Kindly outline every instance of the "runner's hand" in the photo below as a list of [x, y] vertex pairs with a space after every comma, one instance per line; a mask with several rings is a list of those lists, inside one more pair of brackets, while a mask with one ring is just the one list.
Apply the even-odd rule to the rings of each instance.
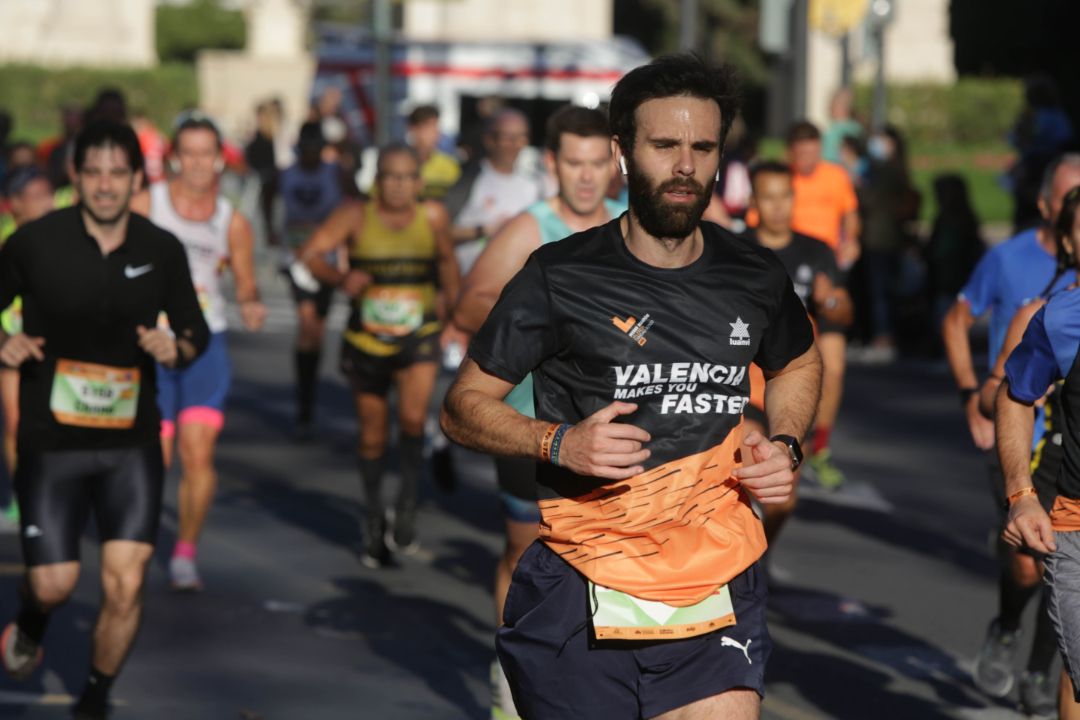
[[173, 367], [177, 361], [178, 353], [175, 339], [171, 332], [157, 328], [149, 330], [145, 327], [140, 325], [137, 329], [139, 339], [138, 344], [142, 350], [153, 357], [156, 362], [167, 367]]
[[976, 392], [966, 401], [965, 412], [975, 446], [982, 450], [990, 450], [994, 445], [994, 425], [993, 421], [983, 416], [979, 407], [980, 396]]
[[819, 272], [815, 277], [813, 284], [812, 295], [812, 299], [815, 306], [819, 307], [825, 305], [832, 294], [832, 284], [824, 274]]
[[360, 296], [364, 289], [371, 283], [373, 279], [371, 275], [361, 270], [353, 269], [347, 272], [339, 287], [347, 296], [354, 299]]
[[837, 263], [840, 269], [845, 270], [851, 268], [857, 262], [861, 255], [861, 243], [847, 239], [841, 242], [837, 250]]
[[267, 311], [265, 305], [261, 302], [257, 300], [250, 300], [240, 304], [240, 313], [243, 324], [248, 331], [257, 331], [261, 329], [267, 316]]
[[1049, 554], [1057, 550], [1050, 518], [1035, 495], [1020, 497], [1010, 508], [1006, 526], [1001, 537], [1014, 548], [1026, 547], [1038, 553]]
[[44, 355], [41, 349], [45, 343], [45, 339], [41, 337], [33, 337], [20, 333], [8, 337], [0, 348], [0, 362], [9, 367], [16, 368], [30, 358], [40, 361], [44, 359]]
[[453, 343], [457, 343], [463, 350], [469, 347], [470, 335], [456, 326], [452, 321], [448, 321], [440, 334], [440, 349], [445, 351], [448, 346]]
[[581, 422], [568, 429], [563, 437], [558, 457], [559, 464], [580, 475], [616, 480], [627, 479], [644, 471], [642, 464], [650, 455], [650, 451], [641, 446], [652, 438], [645, 430], [629, 424], [613, 422], [617, 417], [635, 412], [638, 408], [637, 404], [616, 401], [598, 411]]
[[786, 444], [772, 442], [759, 432], [753, 430], [743, 438], [743, 445], [750, 448], [752, 462], [736, 469], [732, 475], [763, 504], [780, 504], [788, 501], [794, 489], [795, 475], [791, 468], [791, 456]]

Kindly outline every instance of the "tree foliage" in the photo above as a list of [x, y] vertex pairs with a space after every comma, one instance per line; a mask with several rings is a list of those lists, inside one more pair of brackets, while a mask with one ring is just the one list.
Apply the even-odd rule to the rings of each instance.
[[194, 62], [197, 52], [204, 49], [242, 49], [246, 41], [246, 28], [242, 11], [225, 9], [219, 0], [194, 0], [188, 5], [160, 4], [156, 11], [156, 42], [159, 59], [163, 62]]
[[[757, 0], [697, 0], [698, 16], [696, 24], [697, 50], [714, 59], [730, 62], [739, 68], [744, 82], [753, 85], [763, 85], [768, 78], [765, 57], [757, 45], [759, 9]], [[652, 54], [678, 51], [679, 42], [681, 3], [676, 0], [615, 0], [616, 18], [616, 32], [636, 37]]]

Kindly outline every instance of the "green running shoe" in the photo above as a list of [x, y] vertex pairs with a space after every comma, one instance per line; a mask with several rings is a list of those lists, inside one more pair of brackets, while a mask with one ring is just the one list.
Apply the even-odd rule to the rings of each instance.
[[845, 478], [843, 473], [833, 462], [830, 448], [826, 448], [810, 456], [809, 463], [819, 485], [826, 490], [836, 490], [844, 484]]
[[18, 503], [13, 500], [0, 511], [2, 515], [13, 523], [18, 525], [20, 518], [20, 513]]

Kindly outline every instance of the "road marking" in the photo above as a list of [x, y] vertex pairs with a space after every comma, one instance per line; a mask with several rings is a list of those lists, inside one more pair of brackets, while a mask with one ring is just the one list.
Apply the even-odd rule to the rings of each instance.
[[[0, 706], [65, 706], [73, 704], [76, 700], [74, 696], [64, 693], [41, 693], [0, 691]], [[115, 706], [129, 706], [128, 701], [121, 699], [110, 699], [111, 704]]]

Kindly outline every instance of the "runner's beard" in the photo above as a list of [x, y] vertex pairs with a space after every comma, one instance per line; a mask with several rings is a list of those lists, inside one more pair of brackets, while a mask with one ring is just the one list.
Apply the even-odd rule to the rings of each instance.
[[100, 215], [91, 208], [90, 204], [84, 201], [81, 205], [82, 209], [99, 225], [106, 226], [115, 224], [124, 218], [129, 208], [129, 203], [126, 201], [118, 206], [118, 210], [111, 216]]
[[[654, 188], [648, 177], [637, 169], [633, 163], [628, 163], [627, 180], [630, 206], [643, 229], [654, 238], [682, 241], [691, 235], [699, 223], [709, 203], [715, 183], [713, 179], [705, 187], [692, 178], [667, 180]], [[696, 196], [696, 200], [688, 205], [675, 206], [664, 201], [663, 194], [672, 190], [681, 190], [689, 192]]]

